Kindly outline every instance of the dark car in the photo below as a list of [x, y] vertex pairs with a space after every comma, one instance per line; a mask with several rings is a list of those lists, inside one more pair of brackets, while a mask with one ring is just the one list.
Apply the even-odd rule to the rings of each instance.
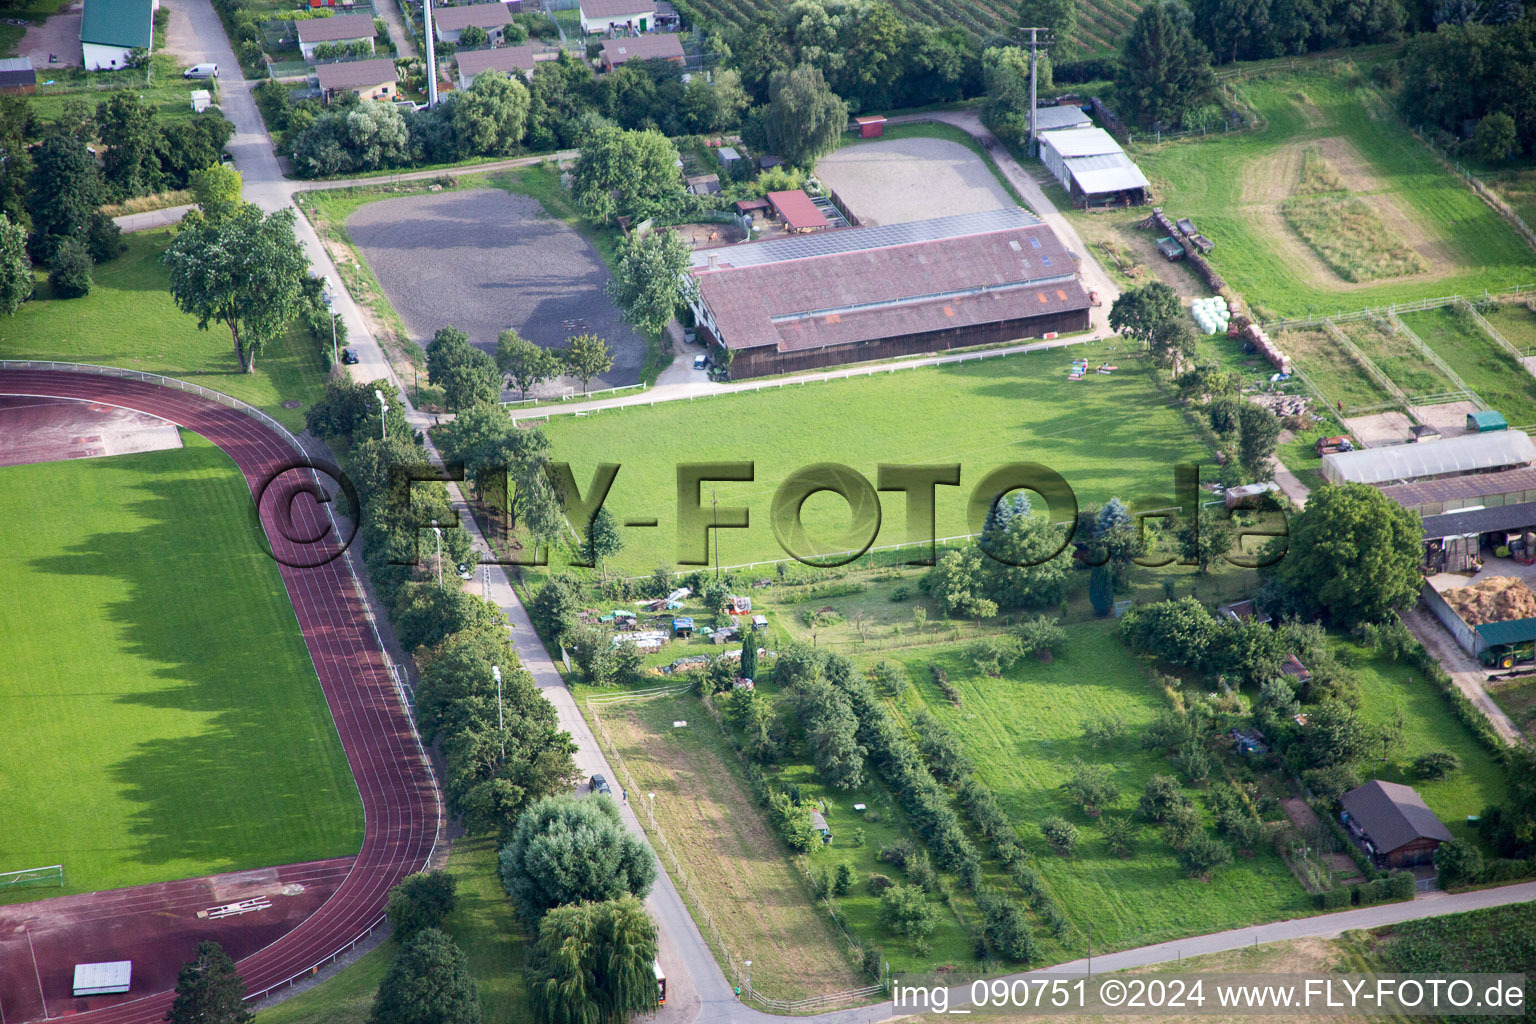
[[608, 782], [602, 774], [596, 774], [590, 777], [589, 790], [593, 792], [611, 795], [611, 789]]
[[349, 348], [342, 349], [341, 358], [343, 364], [351, 365], [359, 363], [359, 356]]

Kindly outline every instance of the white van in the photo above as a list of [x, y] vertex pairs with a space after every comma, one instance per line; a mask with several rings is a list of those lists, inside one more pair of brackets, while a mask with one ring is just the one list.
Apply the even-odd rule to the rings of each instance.
[[209, 79], [218, 77], [218, 65], [214, 63], [200, 63], [188, 68], [184, 73], [184, 79]]

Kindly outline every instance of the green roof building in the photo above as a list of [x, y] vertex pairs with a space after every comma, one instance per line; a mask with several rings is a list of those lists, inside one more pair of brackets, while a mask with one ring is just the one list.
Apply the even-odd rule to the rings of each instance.
[[1508, 430], [1507, 419], [1499, 412], [1492, 410], [1484, 410], [1471, 413], [1466, 416], [1466, 429], [1470, 432], [1487, 432]]
[[127, 67], [133, 50], [137, 48], [148, 50], [152, 47], [154, 13], [159, 0], [85, 0], [80, 33], [84, 66], [89, 70], [113, 70]]

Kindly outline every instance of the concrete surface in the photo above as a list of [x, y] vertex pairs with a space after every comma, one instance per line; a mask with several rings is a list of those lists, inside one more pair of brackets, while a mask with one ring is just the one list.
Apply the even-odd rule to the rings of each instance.
[[1017, 206], [980, 157], [959, 143], [941, 139], [920, 137], [864, 142], [845, 146], [818, 160], [815, 170], [818, 178], [838, 195], [863, 225], [893, 224]]

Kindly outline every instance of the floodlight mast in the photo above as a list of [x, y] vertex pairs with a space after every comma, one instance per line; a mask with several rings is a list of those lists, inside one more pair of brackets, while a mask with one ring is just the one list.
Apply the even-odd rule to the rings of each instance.
[[432, 20], [432, 0], [423, 0], [423, 13], [427, 86], [427, 107], [435, 107], [438, 102], [438, 94], [436, 74], [434, 36]]

